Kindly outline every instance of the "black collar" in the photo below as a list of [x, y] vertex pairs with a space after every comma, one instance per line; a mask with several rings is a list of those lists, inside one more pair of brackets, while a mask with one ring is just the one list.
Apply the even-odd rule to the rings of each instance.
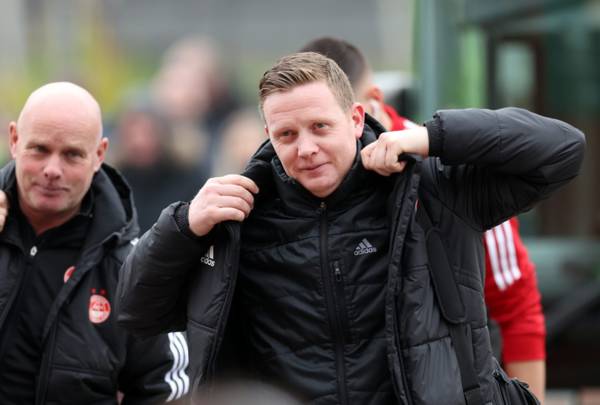
[[273, 178], [277, 194], [281, 199], [283, 205], [292, 210], [315, 214], [314, 212], [325, 204], [329, 212], [343, 212], [349, 207], [353, 206], [376, 189], [386, 178], [378, 175], [374, 172], [365, 169], [362, 164], [360, 150], [363, 145], [360, 139], [357, 143], [357, 152], [352, 166], [336, 190], [330, 195], [324, 198], [320, 198], [312, 194], [294, 179], [286, 174], [278, 157], [274, 156], [271, 163]]

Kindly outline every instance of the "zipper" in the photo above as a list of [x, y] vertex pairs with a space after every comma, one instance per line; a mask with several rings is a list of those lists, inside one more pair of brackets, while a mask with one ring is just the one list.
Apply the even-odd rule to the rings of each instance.
[[[44, 357], [43, 356], [41, 367], [40, 366], [41, 372], [39, 378], [39, 385], [37, 389], [36, 398], [36, 404], [45, 404], [46, 400], [48, 379], [51, 363], [54, 353], [57, 329], [56, 322], [53, 327], [51, 332], [51, 336], [46, 345], [49, 349]], [[58, 322], [58, 317], [55, 321]]]
[[398, 350], [398, 359], [401, 371], [401, 378], [403, 386], [403, 390], [409, 405], [410, 404], [413, 404], [412, 395], [410, 392], [407, 375], [406, 374], [406, 368], [404, 363], [403, 352], [403, 348], [399, 337], [397, 332], [395, 337], [396, 343]]
[[334, 263], [334, 271], [335, 279], [337, 283], [341, 283], [343, 280], [340, 268], [339, 267], [339, 263], [340, 262], [336, 261]]
[[[220, 349], [231, 310], [239, 268], [238, 269], [239, 264], [231, 264], [231, 274], [230, 285], [226, 294], [225, 301], [222, 308], [215, 334], [215, 343], [209, 355], [206, 368], [205, 381], [210, 385], [214, 382], [214, 378], [216, 374], [217, 359]], [[236, 235], [236, 232], [239, 232], [239, 228], [231, 227], [225, 224], [225, 229], [228, 231], [230, 236]], [[239, 233], [237, 238], [232, 236], [233, 243], [230, 245], [232, 246], [236, 243], [239, 247]], [[227, 263], [227, 258], [230, 254], [226, 250], [226, 254], [222, 255], [224, 263]], [[189, 391], [192, 392], [194, 385]]]
[[[324, 292], [326, 297], [329, 321], [332, 332], [334, 343], [337, 381], [339, 399], [341, 405], [349, 405], [345, 378], [344, 347], [345, 342], [343, 325], [334, 294], [336, 290], [337, 284], [342, 284], [335, 281], [339, 277], [341, 278], [341, 272], [338, 266], [334, 267], [333, 275], [329, 268], [328, 260], [327, 227], [327, 207], [325, 202], [321, 202], [319, 210], [320, 212], [320, 248], [321, 268], [325, 284]], [[334, 270], [337, 268], [338, 273]]]
[[[398, 394], [404, 393], [408, 404], [414, 404], [410, 390], [406, 373], [406, 368], [403, 356], [403, 346], [400, 339], [399, 331], [394, 331], [394, 340], [398, 354], [398, 361], [401, 375], [402, 391], [400, 391], [398, 382], [394, 377], [392, 380], [396, 390], [398, 390]], [[404, 239], [398, 240], [398, 228], [400, 225], [401, 214], [404, 214], [404, 210], [402, 209], [396, 214], [393, 215], [394, 221], [391, 228], [392, 232], [390, 235], [390, 247], [392, 252], [398, 252], [402, 251], [404, 243]], [[408, 174], [411, 174], [411, 179], [408, 185], [406, 185], [404, 191], [405, 199], [409, 202], [408, 206], [413, 207], [413, 202], [405, 195], [410, 194], [410, 187], [416, 189], [419, 183], [420, 175], [414, 175], [414, 170]], [[394, 327], [398, 329], [397, 319], [400, 312], [397, 303], [397, 294], [399, 293], [401, 280], [400, 275], [397, 276], [393, 300], [393, 316], [396, 320]], [[405, 238], [406, 234], [401, 237]], [[402, 206], [405, 210], [404, 205]]]
[[335, 296], [337, 305], [337, 313], [338, 313], [341, 325], [341, 329], [346, 341], [352, 341], [349, 327], [349, 323], [346, 310], [345, 297], [344, 285], [343, 281], [344, 279], [339, 260], [334, 260], [333, 265], [333, 272], [335, 283]]

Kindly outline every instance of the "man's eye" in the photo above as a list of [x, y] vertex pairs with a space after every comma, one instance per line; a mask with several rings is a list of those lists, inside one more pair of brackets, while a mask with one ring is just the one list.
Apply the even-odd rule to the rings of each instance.
[[315, 123], [314, 125], [315, 129], [323, 129], [327, 127], [327, 124], [323, 123]]
[[281, 138], [282, 137], [287, 137], [292, 135], [292, 131], [287, 130], [289, 131], [284, 131], [279, 134]]
[[73, 151], [69, 151], [67, 152], [66, 153], [66, 157], [70, 159], [74, 159], [78, 158], [82, 156], [80, 152]]

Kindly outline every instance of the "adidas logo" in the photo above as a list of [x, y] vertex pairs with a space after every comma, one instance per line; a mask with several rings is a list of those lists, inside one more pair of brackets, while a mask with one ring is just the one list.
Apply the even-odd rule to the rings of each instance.
[[377, 252], [377, 248], [376, 248], [365, 238], [364, 237], [360, 243], [359, 243], [354, 252], [355, 256], [368, 254], [371, 253]]
[[211, 267], [215, 267], [214, 252], [214, 245], [211, 245], [205, 254], [200, 258], [201, 262]]

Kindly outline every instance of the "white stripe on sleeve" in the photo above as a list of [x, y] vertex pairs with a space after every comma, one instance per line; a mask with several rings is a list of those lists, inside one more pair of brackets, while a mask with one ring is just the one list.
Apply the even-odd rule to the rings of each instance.
[[179, 346], [183, 354], [182, 357], [182, 363], [177, 373], [178, 376], [183, 383], [183, 389], [182, 396], [189, 392], [190, 384], [189, 377], [186, 372], [189, 362], [189, 355], [187, 342], [185, 337], [182, 332], [176, 332], [176, 337], [179, 343]]
[[515, 245], [512, 228], [509, 220], [501, 224], [502, 227], [506, 236], [506, 243], [508, 252], [509, 264], [512, 275], [515, 281], [521, 278], [521, 274], [517, 259]]
[[491, 267], [494, 280], [499, 289], [502, 290], [506, 289], [506, 284], [499, 266], [497, 247], [493, 229], [492, 229], [485, 232], [484, 234], [487, 250], [490, 260]]
[[186, 339], [181, 332], [173, 332], [168, 333], [169, 345], [173, 358], [173, 366], [165, 376], [165, 382], [171, 387], [171, 393], [167, 399], [167, 402], [181, 398], [184, 395], [189, 391], [189, 378], [186, 373], [186, 369], [189, 362], [188, 349]]
[[514, 284], [514, 279], [510, 268], [506, 243], [506, 239], [502, 225], [499, 225], [495, 227], [494, 226], [493, 230], [496, 237], [498, 249], [498, 254], [500, 261], [500, 267], [503, 275], [506, 282], [507, 286]]

